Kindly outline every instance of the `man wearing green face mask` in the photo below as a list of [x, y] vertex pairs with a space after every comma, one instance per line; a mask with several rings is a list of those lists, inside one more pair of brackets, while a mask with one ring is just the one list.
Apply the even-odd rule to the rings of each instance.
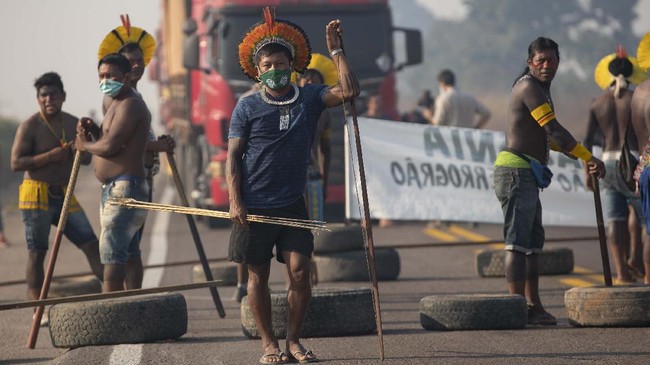
[[82, 118], [77, 125], [76, 145], [79, 150], [90, 152], [93, 156], [93, 162], [96, 178], [103, 183], [100, 212], [101, 232], [99, 245], [101, 261], [104, 265], [104, 292], [141, 288], [143, 274], [139, 248], [140, 238], [138, 232], [146, 218], [147, 210], [133, 209], [107, 204], [107, 200], [113, 198], [131, 198], [141, 201], [148, 199], [149, 187], [145, 179], [144, 161], [145, 149], [151, 118], [148, 108], [142, 99], [131, 87], [131, 62], [121, 54], [113, 53], [105, 56], [98, 62], [99, 89], [112, 99], [100, 127], [88, 118]]
[[[299, 334], [311, 299], [310, 260], [313, 249], [313, 234], [307, 229], [247, 222], [247, 213], [278, 217], [308, 219], [304, 195], [312, 142], [319, 117], [325, 108], [337, 106], [359, 94], [358, 81], [342, 50], [341, 22], [335, 19], [326, 25], [326, 43], [330, 54], [337, 66], [341, 83], [331, 86], [311, 84], [299, 87], [291, 82], [291, 71], [302, 73], [309, 63], [311, 51], [307, 37], [298, 26], [285, 20], [274, 19], [267, 7], [264, 21], [255, 25], [244, 37], [239, 48], [239, 59], [241, 68], [250, 78], [262, 82], [261, 90], [238, 101], [231, 118], [226, 173], [230, 199], [230, 217], [234, 223], [230, 239], [229, 260], [248, 265], [248, 299], [262, 340], [263, 352], [260, 362], [266, 364], [286, 363], [290, 360], [302, 363], [318, 361], [316, 356], [299, 343]], [[271, 308], [268, 281], [274, 246], [278, 262], [285, 263], [289, 279], [287, 331], [285, 352], [281, 350], [271, 328]]]

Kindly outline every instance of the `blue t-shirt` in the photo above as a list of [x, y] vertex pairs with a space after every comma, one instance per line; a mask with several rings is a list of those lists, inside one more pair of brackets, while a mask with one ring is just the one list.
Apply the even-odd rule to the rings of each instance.
[[[276, 208], [290, 205], [304, 194], [311, 147], [318, 120], [325, 107], [323, 98], [328, 86], [309, 84], [299, 89], [299, 95], [296, 101], [286, 106], [271, 105], [263, 101], [259, 93], [242, 98], [238, 102], [232, 115], [229, 133], [229, 138], [246, 138], [246, 145], [242, 159], [242, 169], [241, 192], [244, 205], [248, 208]], [[284, 99], [289, 100], [294, 94], [293, 89]]]

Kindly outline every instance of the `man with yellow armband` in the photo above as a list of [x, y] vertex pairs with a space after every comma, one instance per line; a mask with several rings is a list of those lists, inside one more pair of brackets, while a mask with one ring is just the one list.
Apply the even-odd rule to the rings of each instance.
[[542, 251], [544, 242], [544, 229], [542, 225], [542, 209], [539, 197], [539, 189], [548, 186], [552, 175], [547, 167], [549, 149], [551, 145], [565, 153], [579, 158], [586, 162], [589, 172], [599, 179], [605, 176], [605, 170], [603, 162], [593, 156], [559, 123], [555, 117], [550, 91], [550, 86], [559, 65], [559, 51], [557, 43], [548, 38], [540, 37], [532, 42], [528, 49], [527, 67], [513, 85], [509, 106], [509, 115], [507, 129], [507, 149], [499, 153], [495, 162], [494, 177], [495, 193], [501, 204], [504, 216], [504, 234], [506, 254], [506, 277], [510, 293], [525, 296], [528, 302], [528, 322], [532, 325], [557, 325], [557, 319], [544, 309], [539, 294], [538, 254]]
[[[19, 189], [19, 205], [25, 225], [26, 239], [29, 252], [26, 272], [28, 289], [28, 298], [34, 300], [39, 298], [44, 278], [44, 261], [48, 248], [50, 226], [58, 224], [67, 185], [72, 170], [74, 151], [74, 143], [78, 118], [61, 110], [66, 96], [60, 76], [56, 73], [48, 72], [37, 79], [34, 85], [37, 92], [37, 100], [40, 107], [39, 111], [20, 124], [17, 130], [11, 152], [11, 167], [13, 171], [24, 171], [24, 179]], [[94, 274], [101, 280], [103, 279], [103, 267], [100, 262], [98, 244], [98, 240], [82, 208], [73, 196], [64, 232], [65, 236], [84, 253]], [[82, 158], [82, 163], [88, 165], [92, 155], [85, 153]]]

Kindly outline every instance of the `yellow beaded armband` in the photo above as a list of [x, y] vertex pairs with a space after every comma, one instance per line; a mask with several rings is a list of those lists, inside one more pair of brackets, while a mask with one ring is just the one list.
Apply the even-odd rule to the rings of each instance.
[[592, 154], [583, 146], [579, 143], [577, 143], [575, 147], [569, 153], [587, 162], [592, 158]]
[[547, 102], [534, 109], [530, 114], [536, 120], [538, 124], [542, 127], [555, 118], [554, 112], [551, 107]]

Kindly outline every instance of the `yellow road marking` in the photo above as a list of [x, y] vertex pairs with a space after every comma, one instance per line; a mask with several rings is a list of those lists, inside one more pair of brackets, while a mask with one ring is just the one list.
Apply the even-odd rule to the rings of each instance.
[[451, 225], [448, 230], [452, 233], [458, 236], [460, 236], [469, 240], [478, 242], [485, 241], [489, 240], [489, 238], [485, 236], [478, 234], [462, 228], [456, 225]]
[[458, 238], [450, 234], [440, 230], [432, 228], [426, 228], [424, 232], [428, 235], [440, 240], [450, 242], [458, 241]]
[[587, 287], [592, 286], [595, 284], [591, 282], [577, 278], [564, 278], [559, 280], [561, 284], [571, 287]]

